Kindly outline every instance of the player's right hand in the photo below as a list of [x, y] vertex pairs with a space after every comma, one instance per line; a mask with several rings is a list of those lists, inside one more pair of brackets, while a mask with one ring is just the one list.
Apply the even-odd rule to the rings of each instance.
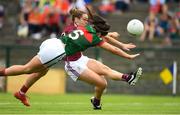
[[139, 53], [135, 54], [130, 55], [129, 59], [133, 59], [140, 55]]

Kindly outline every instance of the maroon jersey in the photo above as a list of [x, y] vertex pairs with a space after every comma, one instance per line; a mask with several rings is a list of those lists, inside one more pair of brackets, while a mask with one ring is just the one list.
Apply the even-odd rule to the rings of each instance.
[[69, 24], [71, 25], [65, 26], [64, 30], [63, 28], [63, 33], [68, 34], [74, 30], [78, 28], [74, 25], [74, 23]]
[[[75, 53], [75, 54], [70, 56], [66, 56], [64, 59], [65, 61], [69, 60], [70, 61], [74, 61], [80, 58], [82, 54], [81, 52], [79, 52]], [[63, 33], [68, 34], [74, 30], [78, 29], [77, 28], [74, 24], [75, 23], [71, 23], [71, 24], [67, 26], [63, 29]]]

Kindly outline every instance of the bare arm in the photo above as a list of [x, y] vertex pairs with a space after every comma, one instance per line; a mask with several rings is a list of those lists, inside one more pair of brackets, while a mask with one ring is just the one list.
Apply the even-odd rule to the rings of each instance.
[[124, 43], [123, 43], [117, 40], [117, 38], [114, 38], [112, 35], [111, 37], [108, 33], [107, 37], [106, 35], [105, 38], [107, 41], [112, 43], [113, 44], [117, 45], [117, 47], [122, 48], [124, 50], [130, 51], [129, 50], [131, 49], [136, 47], [137, 46], [131, 43], [126, 43], [128, 44]]
[[106, 42], [105, 42], [101, 45], [100, 46], [100, 47], [108, 51], [113, 53], [114, 54], [128, 59], [132, 59], [140, 55], [141, 54], [129, 54], [125, 52], [119, 48], [112, 45]]
[[115, 39], [118, 39], [120, 36], [120, 34], [116, 32], [108, 32], [107, 36], [109, 36]]

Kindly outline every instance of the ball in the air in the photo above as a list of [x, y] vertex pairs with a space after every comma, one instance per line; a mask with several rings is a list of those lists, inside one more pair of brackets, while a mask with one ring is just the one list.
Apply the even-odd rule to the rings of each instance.
[[140, 20], [136, 19], [133, 19], [129, 21], [127, 25], [127, 30], [131, 35], [135, 36], [139, 36], [143, 33], [144, 29], [144, 25], [143, 24]]

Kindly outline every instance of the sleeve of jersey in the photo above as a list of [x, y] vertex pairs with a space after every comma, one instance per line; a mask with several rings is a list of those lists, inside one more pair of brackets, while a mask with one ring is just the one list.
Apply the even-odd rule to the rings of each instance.
[[101, 38], [104, 39], [98, 44], [97, 45], [97, 46], [101, 46], [104, 42], [107, 42], [107, 38], [102, 36]]
[[105, 42], [103, 38], [97, 36], [96, 32], [94, 28], [92, 26], [88, 25], [87, 27], [89, 28], [88, 31], [93, 34], [95, 34], [95, 38], [96, 37], [98, 42], [96, 46], [100, 46]]
[[89, 33], [96, 33], [95, 29], [90, 25], [86, 25], [86, 28]]
[[65, 32], [67, 34], [71, 32], [77, 28], [72, 24], [69, 25], [64, 27], [63, 32]]
[[101, 40], [103, 41], [100, 41], [97, 45], [97, 46], [101, 46], [105, 41]]
[[102, 40], [104, 39], [98, 36], [96, 35], [98, 34], [94, 34], [93, 36], [95, 41], [96, 41], [96, 46], [100, 46], [106, 41]]

